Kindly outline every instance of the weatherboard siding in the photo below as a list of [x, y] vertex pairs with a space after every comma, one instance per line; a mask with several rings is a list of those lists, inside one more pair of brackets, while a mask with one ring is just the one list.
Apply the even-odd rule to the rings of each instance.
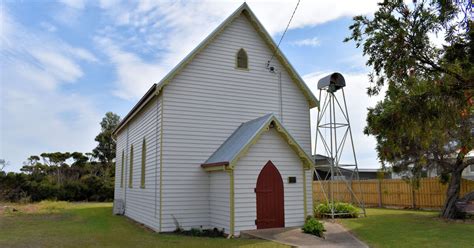
[[222, 171], [216, 171], [209, 173], [210, 191], [209, 212], [210, 210], [210, 225], [219, 229], [224, 229], [225, 234], [230, 232], [230, 203], [229, 199], [230, 185], [230, 177], [228, 172]]
[[312, 170], [307, 170], [305, 171], [306, 181], [306, 202], [307, 210], [306, 215], [313, 215], [313, 197], [312, 199], [313, 191], [313, 179], [314, 169], [310, 169]]
[[[241, 123], [257, 118], [269, 113], [275, 113], [280, 120], [280, 98], [279, 73], [269, 73], [265, 66], [272, 53], [244, 15], [240, 16], [228, 26], [179, 73], [165, 86], [164, 95], [163, 173], [163, 224], [162, 231], [171, 231], [175, 229], [174, 219], [182, 226], [187, 228], [211, 225], [209, 210], [210, 194], [210, 184], [208, 175], [200, 166], [232, 133]], [[310, 154], [309, 106], [303, 94], [275, 58], [272, 63], [281, 73], [283, 104], [283, 124], [306, 151]], [[235, 55], [240, 48], [244, 48], [248, 54], [249, 70], [235, 69]]]
[[[115, 187], [116, 193], [116, 197], [121, 196], [125, 201], [125, 215], [130, 218], [143, 224], [157, 231], [159, 230], [159, 188], [160, 158], [161, 98], [155, 97], [137, 115], [117, 136], [117, 158], [121, 161], [121, 151], [125, 148], [124, 181], [123, 188], [120, 188], [120, 181], [116, 182]], [[145, 166], [145, 188], [140, 188], [141, 180], [142, 146], [144, 137], [146, 141]], [[133, 173], [132, 188], [129, 187], [130, 152], [130, 148], [133, 143]], [[118, 172], [115, 174], [119, 177], [121, 176], [120, 172], [121, 164], [117, 163]]]
[[[266, 163], [271, 160], [282, 176], [284, 191], [284, 201], [285, 227], [302, 226], [304, 222], [303, 171], [303, 166], [301, 161], [293, 150], [273, 127], [268, 131], [263, 132], [258, 141], [249, 148], [248, 153], [239, 160], [235, 166], [234, 178], [235, 188], [235, 231], [237, 236], [241, 230], [252, 230], [257, 228], [255, 224], [256, 216], [256, 195], [254, 192], [259, 174]], [[289, 176], [296, 177], [296, 183], [288, 184], [288, 178]]]

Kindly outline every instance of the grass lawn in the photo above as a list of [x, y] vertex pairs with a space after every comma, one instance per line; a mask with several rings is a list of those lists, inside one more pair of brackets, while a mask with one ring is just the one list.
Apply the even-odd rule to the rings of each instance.
[[401, 210], [381, 209], [367, 209], [367, 218], [345, 219], [339, 220], [344, 226], [348, 228], [358, 237], [365, 242], [371, 247], [402, 247], [406, 248], [411, 247], [474, 247], [474, 222], [448, 222], [437, 218], [438, 212]]
[[[13, 205], [18, 211], [14, 212], [0, 208], [0, 247], [149, 247], [285, 247], [280, 244], [258, 240], [189, 237], [170, 234], [158, 234], [147, 229], [124, 217], [112, 215], [111, 203], [83, 203], [43, 202], [38, 204]], [[437, 218], [438, 212], [381, 209], [367, 209], [368, 217], [355, 219], [342, 219], [338, 221], [348, 228], [358, 237], [372, 247], [474, 247], [474, 222], [447, 222]], [[0, 203], [0, 206], [11, 205]]]
[[[170, 234], [158, 234], [146, 229], [124, 217], [112, 215], [112, 205], [108, 203], [80, 203], [44, 202], [39, 204], [17, 205], [13, 206], [20, 210], [16, 212], [6, 211], [0, 212], [0, 247], [131, 247], [260, 247], [286, 247], [275, 243], [259, 240], [244, 239], [204, 238], [181, 236]], [[12, 204], [0, 203], [1, 206]]]

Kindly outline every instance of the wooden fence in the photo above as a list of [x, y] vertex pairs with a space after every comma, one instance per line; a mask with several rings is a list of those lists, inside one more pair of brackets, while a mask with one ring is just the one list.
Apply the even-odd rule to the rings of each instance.
[[[313, 200], [316, 202], [325, 202], [326, 199], [321, 188], [322, 186], [327, 194], [333, 194], [335, 201], [356, 203], [356, 198], [363, 200], [366, 206], [381, 207], [387, 206], [392, 207], [413, 207], [431, 209], [442, 209], [446, 196], [447, 183], [446, 185], [441, 184], [437, 178], [426, 178], [421, 179], [420, 186], [417, 190], [412, 190], [411, 185], [401, 179], [364, 180], [348, 182], [340, 181], [333, 181], [331, 193], [331, 185], [329, 181], [313, 181]], [[463, 179], [461, 185], [461, 197], [474, 190], [474, 181]], [[350, 194], [349, 188], [350, 186], [355, 194], [355, 197]]]

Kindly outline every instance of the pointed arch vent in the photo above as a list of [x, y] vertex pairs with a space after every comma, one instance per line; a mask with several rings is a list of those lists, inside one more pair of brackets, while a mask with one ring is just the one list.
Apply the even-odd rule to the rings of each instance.
[[238, 70], [239, 69], [248, 69], [248, 58], [247, 53], [242, 47], [237, 53], [236, 62]]

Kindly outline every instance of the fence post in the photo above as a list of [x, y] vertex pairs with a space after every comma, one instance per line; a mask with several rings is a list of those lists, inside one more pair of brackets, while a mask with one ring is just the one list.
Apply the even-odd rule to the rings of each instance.
[[[353, 185], [353, 180], [351, 180], [350, 183], [350, 191], [347, 192], [350, 194], [351, 198], [351, 204], [355, 204], [356, 202], [354, 195], [355, 194], [354, 188]], [[360, 179], [359, 181], [356, 182], [360, 183]], [[354, 193], [354, 194], [349, 193], [352, 192]]]
[[379, 179], [378, 182], [378, 205], [381, 209], [382, 205], [382, 192], [381, 187], [382, 189], [381, 185], [382, 179]]
[[[416, 207], [416, 191], [415, 182], [412, 182], [410, 185], [412, 193], [412, 208], [415, 209]], [[421, 184], [421, 182], [418, 182], [418, 184]]]

